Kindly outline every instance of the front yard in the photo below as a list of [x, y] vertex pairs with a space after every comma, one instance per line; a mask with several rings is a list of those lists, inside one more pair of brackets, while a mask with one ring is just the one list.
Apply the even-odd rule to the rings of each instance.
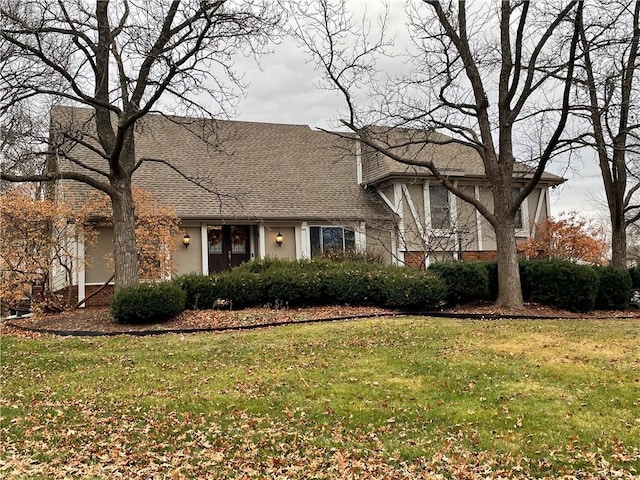
[[145, 337], [81, 338], [59, 337], [26, 338], [2, 337], [2, 372], [0, 476], [9, 479], [40, 478], [460, 478], [560, 478], [571, 473], [579, 478], [637, 478], [640, 473], [640, 323], [637, 319], [599, 320], [473, 321], [406, 317], [279, 327], [252, 331]]

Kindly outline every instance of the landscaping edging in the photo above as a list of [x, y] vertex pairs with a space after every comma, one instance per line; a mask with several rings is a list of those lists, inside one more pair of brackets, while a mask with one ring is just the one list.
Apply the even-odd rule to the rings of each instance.
[[344, 320], [353, 320], [377, 317], [406, 316], [406, 314], [398, 313], [379, 313], [377, 314], [369, 314], [332, 317], [330, 318], [270, 322], [257, 324], [214, 327], [201, 327], [168, 329], [117, 331], [110, 332], [98, 331], [76, 330], [59, 330], [53, 329], [31, 328], [15, 324], [11, 322], [5, 322], [5, 324], [23, 331], [28, 331], [55, 335], [60, 336], [81, 336], [96, 337], [105, 336], [109, 337], [122, 335], [141, 336], [151, 336], [165, 334], [183, 334], [217, 332], [248, 330], [298, 324], [308, 324], [326, 322], [332, 322]]
[[[358, 315], [339, 316], [319, 319], [293, 320], [246, 325], [223, 326], [217, 327], [204, 327], [115, 331], [110, 332], [87, 330], [64, 330], [28, 327], [16, 324], [10, 321], [3, 321], [5, 325], [24, 331], [61, 336], [84, 337], [111, 337], [123, 335], [137, 336], [141, 337], [168, 334], [184, 334], [250, 330], [298, 324], [308, 324], [363, 319], [368, 318], [401, 317], [411, 316], [479, 320], [547, 320], [570, 319], [571, 317], [544, 315], [471, 313], [464, 313], [436, 311], [434, 312], [404, 312], [374, 313]], [[634, 316], [620, 316], [615, 319], [623, 319], [638, 318]]]

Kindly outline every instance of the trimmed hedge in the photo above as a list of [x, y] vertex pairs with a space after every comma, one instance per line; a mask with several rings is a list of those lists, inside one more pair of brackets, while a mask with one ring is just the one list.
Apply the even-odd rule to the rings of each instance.
[[[218, 299], [229, 301], [231, 309], [269, 305], [274, 306], [347, 305], [360, 306], [385, 306], [398, 309], [427, 310], [440, 305], [445, 298], [449, 304], [496, 300], [498, 291], [497, 262], [446, 262], [433, 264], [426, 273], [408, 268], [355, 261], [338, 262], [321, 259], [294, 261], [269, 258], [259, 261], [249, 262], [231, 271], [213, 276], [185, 275], [173, 281], [187, 293], [186, 307], [191, 309], [212, 308]], [[519, 266], [524, 300], [576, 311], [586, 311], [594, 309], [625, 309], [628, 304], [632, 272], [621, 271], [610, 268], [580, 265], [560, 260], [521, 260]]]
[[436, 308], [446, 296], [447, 286], [443, 280], [435, 275], [415, 274], [407, 272], [388, 276], [385, 280], [384, 288], [386, 295], [386, 306], [392, 308], [412, 310], [430, 310]]
[[605, 310], [622, 310], [628, 307], [631, 295], [632, 281], [630, 273], [627, 269], [622, 269], [608, 266], [606, 267], [599, 267], [597, 271], [599, 275], [599, 286], [595, 305], [596, 309]]
[[632, 289], [636, 289], [640, 288], [640, 267], [636, 266], [629, 268], [629, 273], [632, 280]]
[[217, 277], [211, 276], [207, 276], [196, 274], [187, 274], [176, 278], [172, 281], [179, 287], [186, 292], [186, 308], [192, 310], [209, 309], [213, 308], [217, 299], [220, 298], [220, 288], [217, 282]]
[[488, 282], [488, 296], [487, 300], [492, 302], [496, 300], [498, 296], [499, 287], [498, 280], [498, 270], [496, 261], [485, 261], [481, 262], [484, 266], [487, 272]]
[[111, 306], [111, 312], [117, 322], [123, 324], [133, 324], [159, 322], [166, 320], [176, 315], [184, 310], [187, 294], [179, 286], [172, 282], [161, 282], [157, 283], [142, 283], [118, 288], [114, 295]]
[[441, 279], [433, 275], [406, 268], [352, 260], [339, 262], [324, 259], [318, 260], [288, 261], [275, 259], [267, 259], [260, 261], [249, 262], [231, 271], [212, 276], [187, 275], [176, 278], [173, 282], [187, 293], [187, 309], [213, 308], [217, 299], [229, 301], [232, 309], [267, 305], [292, 307], [297, 306], [325, 305], [384, 306], [402, 309], [430, 309], [442, 303], [446, 290]]
[[322, 298], [325, 303], [331, 303], [358, 306], [380, 306], [385, 305], [387, 296], [385, 289], [385, 280], [389, 274], [381, 270], [375, 271], [371, 271], [367, 269], [354, 269], [342, 268], [340, 269], [328, 270], [320, 274], [322, 285]]
[[267, 271], [262, 274], [262, 280], [265, 286], [265, 302], [275, 306], [292, 306], [313, 305], [321, 303], [322, 293], [322, 282], [318, 272], [308, 271], [298, 271], [288, 268], [282, 269], [274, 269]]
[[526, 268], [527, 281], [531, 287], [531, 300], [538, 303], [554, 306], [572, 311], [581, 312], [593, 310], [595, 306], [599, 282], [599, 277], [595, 269], [590, 266], [575, 264], [567, 261], [555, 260], [532, 261]]
[[446, 297], [448, 305], [464, 304], [479, 300], [487, 300], [490, 298], [489, 279], [487, 264], [480, 262], [442, 262], [430, 265], [428, 270], [436, 274], [443, 279], [447, 287], [447, 292]]
[[231, 302], [230, 308], [239, 309], [256, 306], [261, 306], [268, 303], [267, 290], [263, 276], [259, 274], [235, 270], [230, 272], [221, 274], [216, 277], [219, 290], [220, 299]]

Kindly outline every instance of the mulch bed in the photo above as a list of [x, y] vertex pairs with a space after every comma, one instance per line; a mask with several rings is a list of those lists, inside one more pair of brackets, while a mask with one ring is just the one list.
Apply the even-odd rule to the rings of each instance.
[[[170, 331], [201, 331], [270, 326], [278, 324], [376, 316], [399, 315], [401, 312], [371, 307], [329, 306], [289, 309], [254, 308], [242, 310], [214, 310], [186, 311], [168, 321], [157, 324], [133, 325], [121, 325], [114, 320], [108, 308], [86, 308], [66, 311], [56, 315], [43, 315], [0, 322], [1, 335], [13, 335], [25, 337], [37, 337], [57, 332], [107, 334], [125, 334], [162, 333]], [[463, 318], [640, 318], [640, 310], [614, 311], [600, 311], [581, 314], [528, 303], [523, 310], [500, 309], [491, 304], [477, 304], [468, 306], [447, 309], [431, 313], [438, 316], [449, 316]]]
[[[92, 332], [106, 334], [121, 334], [161, 333], [169, 331], [214, 330], [245, 328], [309, 321], [382, 315], [392, 315], [392, 311], [379, 308], [339, 306], [340, 307], [315, 307], [292, 309], [255, 308], [240, 310], [224, 310], [220, 309], [210, 310], [185, 311], [172, 319], [158, 324], [124, 325], [117, 323], [112, 316], [108, 308], [88, 308], [66, 311], [59, 314], [12, 319], [1, 323], [3, 334], [25, 336], [38, 336], [52, 332]], [[26, 329], [34, 331], [29, 333]]]

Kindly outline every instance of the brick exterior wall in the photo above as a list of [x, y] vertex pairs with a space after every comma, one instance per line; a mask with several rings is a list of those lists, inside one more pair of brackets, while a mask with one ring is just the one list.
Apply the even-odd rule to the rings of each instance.
[[[95, 296], [88, 300], [85, 304], [88, 307], [106, 306], [110, 304], [113, 296], [114, 289], [113, 285], [109, 285]], [[77, 301], [77, 286], [72, 286], [61, 290], [55, 293], [62, 295], [64, 299], [68, 298], [69, 288], [71, 289], [71, 302], [74, 306]], [[85, 288], [85, 296], [87, 297], [101, 288], [101, 285], [87, 285]]]
[[465, 260], [487, 261], [496, 260], [497, 258], [497, 251], [466, 251], [462, 253], [462, 259]]
[[424, 267], [424, 252], [420, 251], [408, 251], [404, 253], [404, 262], [407, 266], [420, 269]]

